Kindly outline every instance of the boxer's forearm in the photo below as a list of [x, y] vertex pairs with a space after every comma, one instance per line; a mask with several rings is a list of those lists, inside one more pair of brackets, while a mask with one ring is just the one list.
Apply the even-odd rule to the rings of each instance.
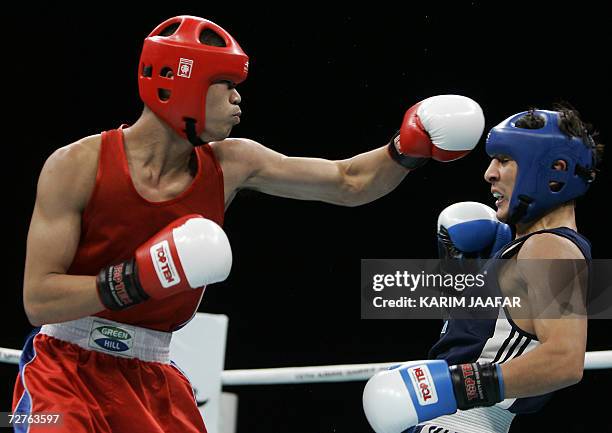
[[345, 206], [356, 206], [370, 202], [387, 194], [400, 184], [409, 171], [391, 159], [386, 146], [343, 160], [336, 161], [317, 158], [289, 157], [273, 151], [251, 141], [238, 142], [236, 146], [242, 149], [242, 154], [250, 155], [253, 167], [251, 173], [240, 187], [247, 189], [252, 189], [276, 196], [305, 200], [313, 200]]
[[505, 389], [505, 398], [529, 397], [549, 393], [574, 384], [581, 380], [584, 366], [584, 350], [580, 348], [551, 343], [542, 344], [533, 350], [502, 365], [502, 370]]
[[355, 186], [348, 202], [348, 206], [356, 206], [371, 202], [382, 197], [392, 191], [399, 185], [410, 171], [401, 166], [390, 157], [386, 146], [364, 153], [355, 156], [346, 160], [338, 161], [347, 179], [347, 182]]
[[97, 292], [96, 276], [80, 276], [60, 274], [50, 274], [35, 282], [28, 281], [24, 290], [24, 307], [29, 320], [35, 326], [51, 323], [57, 323], [76, 319], [98, 313], [104, 309]]

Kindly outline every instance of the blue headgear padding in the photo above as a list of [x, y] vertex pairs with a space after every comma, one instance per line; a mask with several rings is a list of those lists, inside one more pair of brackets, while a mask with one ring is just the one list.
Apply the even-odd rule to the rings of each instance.
[[[532, 112], [544, 119], [544, 127], [537, 129], [528, 129], [516, 127], [515, 122], [529, 112], [523, 112], [513, 115], [489, 131], [486, 143], [486, 150], [489, 156], [506, 155], [516, 161], [518, 170], [513, 192], [509, 204], [509, 223], [528, 222], [541, 216], [554, 207], [585, 194], [594, 178], [594, 143], [589, 135], [587, 144], [582, 138], [569, 136], [559, 129], [560, 115], [558, 111], [536, 110]], [[563, 171], [553, 169], [553, 163], [558, 160], [564, 160], [567, 164], [567, 170]], [[550, 182], [557, 182], [563, 184], [558, 191], [551, 190]]]

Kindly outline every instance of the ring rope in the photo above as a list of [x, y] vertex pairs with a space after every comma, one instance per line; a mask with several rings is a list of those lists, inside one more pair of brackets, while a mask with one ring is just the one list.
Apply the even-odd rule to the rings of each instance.
[[[403, 362], [387, 362], [383, 363], [353, 364], [274, 368], [229, 370], [222, 371], [221, 381], [223, 385], [261, 385], [284, 384], [313, 383], [359, 381], [363, 381], [368, 379], [378, 372]], [[612, 350], [587, 352], [585, 356], [584, 370], [608, 369], [612, 367]], [[21, 354], [20, 350], [4, 348], [0, 348], [0, 363], [18, 364]]]

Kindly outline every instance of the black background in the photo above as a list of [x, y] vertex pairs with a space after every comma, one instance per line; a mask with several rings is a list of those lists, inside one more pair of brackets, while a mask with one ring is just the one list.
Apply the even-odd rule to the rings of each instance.
[[[538, 10], [526, 3], [508, 2], [494, 9], [479, 2], [455, 2], [451, 9], [437, 2], [422, 6], [375, 3], [334, 12], [316, 4], [264, 4], [246, 9], [229, 4], [213, 6], [191, 2], [164, 6], [143, 3], [140, 12], [128, 12], [113, 8], [67, 12], [49, 6], [5, 18], [3, 75], [5, 172], [4, 190], [10, 192], [3, 208], [11, 217], [9, 259], [3, 293], [2, 347], [20, 347], [30, 328], [20, 302], [25, 243], [40, 168], [53, 150], [86, 136], [136, 120], [142, 108], [137, 92], [136, 71], [142, 40], [158, 23], [173, 15], [189, 14], [207, 17], [228, 29], [250, 56], [250, 76], [241, 87], [243, 119], [232, 135], [252, 138], [284, 154], [340, 159], [383, 145], [400, 124], [404, 111], [422, 98], [449, 93], [470, 96], [483, 106], [488, 130], [510, 114], [532, 107], [547, 108], [560, 98], [570, 101], [601, 131], [600, 142], [609, 142], [610, 50], [609, 26], [603, 9], [584, 2]], [[433, 321], [360, 320], [359, 291], [360, 258], [423, 258], [436, 256], [435, 227], [438, 212], [455, 201], [472, 200], [494, 205], [482, 173], [488, 163], [483, 140], [467, 158], [449, 164], [431, 163], [409, 175], [394, 192], [366, 206], [350, 208], [278, 198], [242, 191], [227, 212], [225, 227], [234, 249], [234, 265], [229, 281], [209, 288], [199, 311], [226, 314], [230, 317], [226, 369], [374, 362], [423, 358], [439, 333], [440, 323]], [[232, 387], [240, 395], [239, 432], [370, 432], [360, 404], [363, 383]], [[598, 400], [606, 400], [612, 382], [610, 370], [587, 371], [581, 384], [559, 392], [541, 413], [516, 418], [512, 431], [537, 432], [610, 431], [609, 414], [593, 408]], [[611, 176], [605, 164], [597, 182], [577, 206], [578, 229], [592, 240], [595, 258], [609, 258], [608, 206]], [[610, 321], [590, 321], [588, 350], [610, 349]], [[1, 364], [2, 384], [0, 410], [9, 411], [16, 367]]]

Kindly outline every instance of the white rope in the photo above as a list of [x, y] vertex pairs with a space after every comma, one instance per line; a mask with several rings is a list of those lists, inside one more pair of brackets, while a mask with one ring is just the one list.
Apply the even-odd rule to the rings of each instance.
[[607, 350], [605, 351], [599, 351], [587, 352], [585, 355], [585, 363], [584, 368], [585, 370], [602, 369], [607, 369], [612, 368], [612, 350]]
[[[391, 362], [387, 363], [369, 364], [335, 365], [308, 367], [299, 367], [237, 370], [225, 370], [222, 374], [222, 385], [262, 385], [331, 382], [354, 381], [363, 381], [368, 379], [379, 371], [386, 369], [390, 366], [399, 364], [401, 362]], [[612, 350], [605, 351], [586, 352], [584, 369], [587, 370], [612, 368]]]
[[[222, 385], [263, 385], [309, 383], [356, 381], [365, 381], [378, 372], [386, 369], [390, 366], [399, 364], [399, 362], [334, 365], [300, 367], [233, 370], [226, 370], [222, 372]], [[586, 352], [584, 370], [605, 369], [612, 368], [612, 350]], [[13, 349], [0, 348], [0, 363], [18, 364], [21, 351]]]
[[222, 372], [222, 385], [260, 385], [333, 382], [360, 381], [368, 379], [378, 372], [386, 369], [390, 366], [399, 364], [399, 362], [390, 362], [386, 363], [362, 364], [340, 365], [333, 365], [302, 367], [271, 368], [263, 369], [226, 370]]
[[4, 363], [15, 364], [19, 364], [19, 361], [22, 351], [14, 349], [2, 348], [0, 348], [0, 362]]

